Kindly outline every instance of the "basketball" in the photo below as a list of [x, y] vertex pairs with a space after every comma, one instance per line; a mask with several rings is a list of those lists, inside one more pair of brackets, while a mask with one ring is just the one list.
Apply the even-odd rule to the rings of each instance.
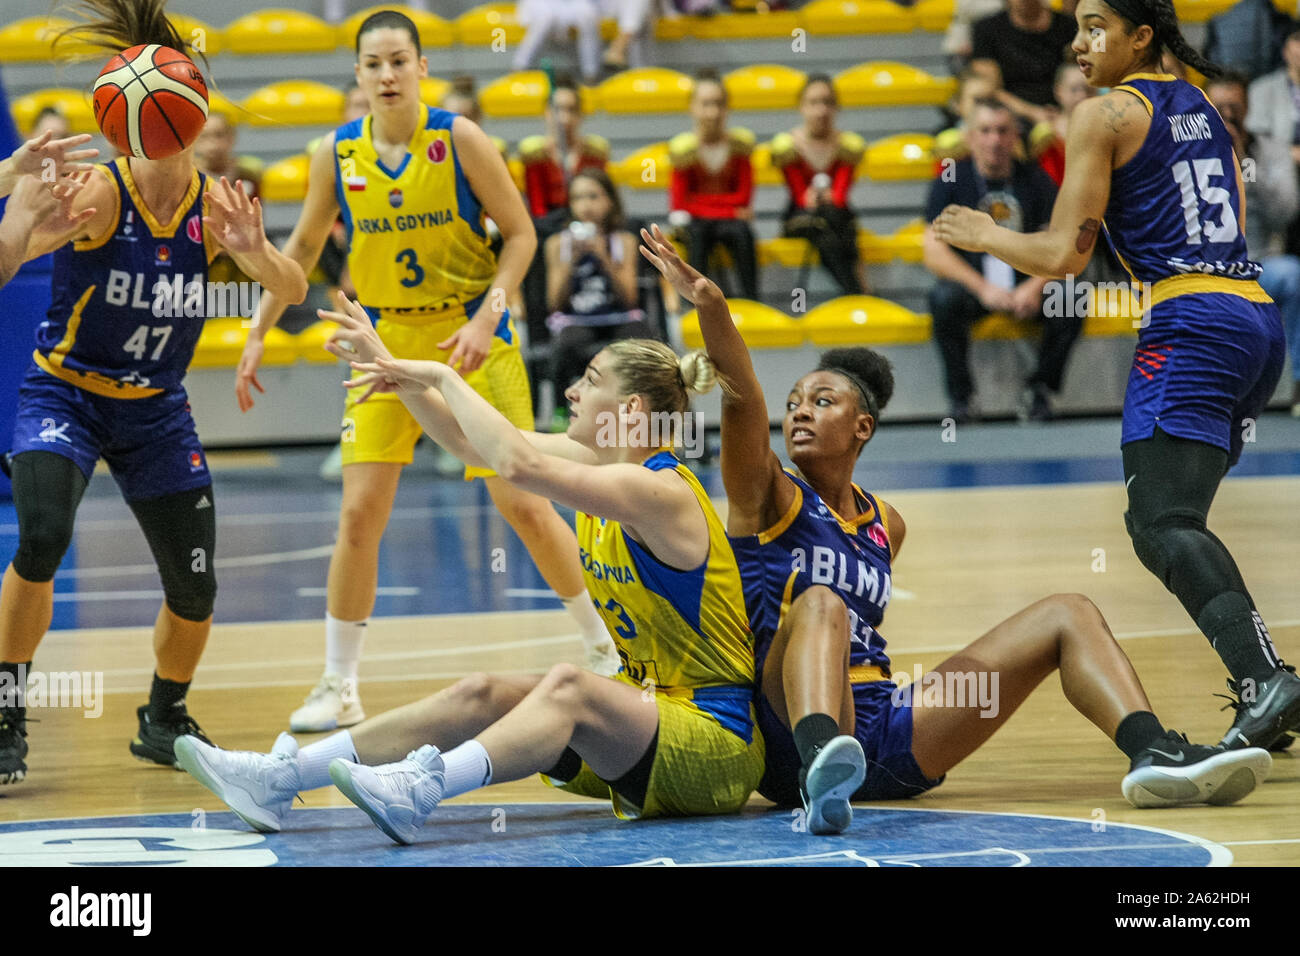
[[139, 158], [160, 159], [177, 154], [192, 144], [204, 127], [208, 110], [208, 94], [202, 74], [188, 57], [175, 49], [157, 44], [140, 44], [125, 50], [112, 58], [100, 73], [94, 85], [93, 110], [98, 126], [110, 143], [122, 152]]

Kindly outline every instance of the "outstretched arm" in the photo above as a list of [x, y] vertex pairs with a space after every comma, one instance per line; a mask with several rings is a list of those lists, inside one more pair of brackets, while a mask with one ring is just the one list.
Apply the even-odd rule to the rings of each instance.
[[52, 139], [52, 131], [48, 130], [40, 136], [24, 142], [11, 156], [0, 162], [0, 197], [10, 195], [23, 175], [35, 176], [47, 183], [57, 182], [69, 174], [83, 172], [91, 167], [84, 161], [98, 156], [98, 150], [94, 148], [79, 148], [91, 140], [91, 134], [80, 134], [57, 140]]
[[33, 246], [62, 237], [61, 245], [82, 229], [96, 214], [95, 208], [73, 209], [73, 202], [84, 186], [89, 173], [80, 173], [51, 186], [32, 176], [22, 176], [13, 190], [0, 225], [0, 286], [7, 284], [25, 260], [32, 257], [27, 253]]
[[1044, 231], [1023, 234], [996, 225], [990, 216], [973, 209], [950, 204], [932, 223], [935, 237], [961, 249], [990, 253], [1023, 273], [1051, 278], [1080, 273], [1091, 258], [1108, 201], [1116, 137], [1138, 119], [1137, 114], [1144, 111], [1140, 101], [1122, 91], [1082, 102], [1072, 115], [1066, 145], [1065, 177], [1054, 206], [1050, 223]]
[[737, 535], [757, 533], [772, 523], [763, 519], [783, 513], [793, 491], [771, 446], [769, 417], [764, 397], [744, 341], [731, 316], [727, 301], [716, 284], [684, 262], [656, 225], [649, 231], [642, 229], [642, 253], [685, 299], [696, 304], [706, 351], [720, 376], [726, 383], [722, 400], [722, 475], [728, 499], [728, 531]]
[[209, 227], [224, 250], [229, 253], [238, 267], [278, 298], [291, 304], [299, 304], [305, 299], [308, 287], [303, 267], [276, 248], [265, 235], [260, 201], [247, 195], [241, 187], [233, 186], [223, 175], [217, 185], [206, 193], [208, 214], [204, 216], [204, 224]]

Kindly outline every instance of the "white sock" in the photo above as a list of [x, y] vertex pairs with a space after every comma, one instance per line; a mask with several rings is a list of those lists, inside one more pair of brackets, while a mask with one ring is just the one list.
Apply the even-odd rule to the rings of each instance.
[[470, 740], [442, 755], [445, 769], [445, 778], [443, 798], [447, 799], [490, 784], [492, 774], [489, 756], [481, 744], [476, 740]]
[[346, 679], [357, 680], [359, 663], [365, 636], [366, 621], [354, 622], [341, 621], [326, 612], [326, 674], [336, 674]]
[[297, 759], [302, 782], [301, 789], [306, 791], [332, 784], [328, 767], [332, 759], [339, 758], [353, 762], [359, 762], [349, 730], [345, 730], [300, 749]]
[[560, 598], [566, 609], [579, 625], [584, 649], [591, 649], [614, 644], [604, 622], [597, 611], [589, 594], [585, 590], [574, 597]]

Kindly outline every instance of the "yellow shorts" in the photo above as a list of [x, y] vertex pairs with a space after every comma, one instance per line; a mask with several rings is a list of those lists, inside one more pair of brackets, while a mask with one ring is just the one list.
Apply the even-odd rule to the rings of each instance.
[[[734, 813], [743, 808], [763, 775], [765, 756], [764, 741], [756, 724], [749, 744], [686, 699], [658, 693], [656, 699], [659, 715], [658, 742], [648, 784], [645, 807], [637, 807], [611, 790], [609, 784], [597, 776], [585, 762], [575, 778], [564, 785], [543, 775], [543, 781], [564, 791], [611, 801], [615, 815], [626, 820], [664, 816], [689, 816]], [[637, 687], [641, 686], [620, 675], [616, 678]]]
[[[341, 429], [342, 463], [386, 463], [411, 464], [413, 449], [424, 430], [395, 394], [376, 395], [359, 405], [357, 390], [348, 393]], [[494, 337], [488, 354], [480, 368], [465, 376], [466, 382], [517, 427], [528, 432], [535, 428], [528, 378], [513, 320], [508, 320]], [[381, 339], [395, 358], [446, 361], [451, 351], [436, 348], [468, 320], [462, 308], [458, 308], [444, 316], [407, 318], [381, 317], [375, 325]], [[465, 480], [495, 475], [491, 470], [466, 466]]]

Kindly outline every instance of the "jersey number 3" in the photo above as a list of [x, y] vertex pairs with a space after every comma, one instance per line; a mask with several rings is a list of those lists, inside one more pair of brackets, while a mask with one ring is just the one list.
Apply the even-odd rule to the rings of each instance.
[[[1238, 237], [1238, 223], [1231, 205], [1229, 192], [1223, 187], [1209, 184], [1211, 176], [1220, 177], [1224, 174], [1220, 158], [1194, 159], [1191, 164], [1186, 161], [1173, 163], [1171, 170], [1181, 194], [1181, 202], [1189, 245], [1201, 245], [1203, 235], [1209, 243], [1231, 242]], [[1220, 206], [1220, 222], [1216, 224], [1211, 220], [1201, 222], [1198, 192], [1202, 201]]]
[[402, 287], [413, 288], [420, 285], [424, 281], [425, 275], [423, 268], [418, 264], [416, 252], [411, 247], [398, 252], [395, 261], [404, 263], [408, 274], [399, 280]]

